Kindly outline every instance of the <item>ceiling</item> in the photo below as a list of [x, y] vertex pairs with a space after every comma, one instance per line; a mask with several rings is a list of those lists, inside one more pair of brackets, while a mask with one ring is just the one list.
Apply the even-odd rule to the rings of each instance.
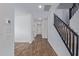
[[[39, 17], [43, 18], [46, 18], [48, 16], [48, 12], [51, 7], [51, 5], [54, 5], [50, 3], [19, 3], [15, 4], [15, 7], [26, 12], [27, 13], [33, 14], [31, 15], [35, 18], [41, 18]], [[39, 5], [43, 6], [41, 7], [43, 8], [38, 8]]]
[[[34, 18], [46, 18], [47, 17], [49, 12], [48, 12], [52, 5], [56, 4], [54, 3], [16, 3], [15, 6], [17, 8], [20, 10], [24, 11], [26, 13], [30, 13], [33, 17]], [[58, 9], [66, 9], [71, 8], [72, 4], [73, 3], [60, 3], [58, 7]], [[39, 5], [42, 5], [42, 8], [38, 8]]]

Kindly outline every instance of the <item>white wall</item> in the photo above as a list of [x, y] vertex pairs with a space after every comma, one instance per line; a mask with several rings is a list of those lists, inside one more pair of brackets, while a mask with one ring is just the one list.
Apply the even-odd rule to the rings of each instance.
[[[14, 8], [12, 4], [5, 4], [7, 3], [3, 4], [4, 3], [0, 4], [0, 56], [7, 56], [14, 55]], [[10, 20], [11, 22], [9, 25], [7, 22], [7, 20]]]
[[57, 9], [56, 8], [55, 13], [59, 18], [60, 16], [61, 21], [62, 20], [67, 24], [69, 24], [69, 9]]
[[44, 38], [48, 38], [48, 25], [47, 27], [48, 23], [48, 18], [44, 18], [42, 21], [42, 37]]
[[68, 51], [61, 38], [56, 30], [54, 26], [54, 14], [56, 7], [60, 4], [53, 4], [51, 9], [49, 13], [48, 22], [48, 40], [55, 51], [59, 56], [69, 56], [70, 55]]
[[16, 7], [15, 10], [15, 42], [31, 42], [32, 41], [32, 37], [31, 24], [32, 17], [31, 14], [29, 14], [26, 12], [27, 11], [21, 8]]
[[78, 10], [71, 19], [70, 22], [70, 26], [79, 36], [79, 8]]

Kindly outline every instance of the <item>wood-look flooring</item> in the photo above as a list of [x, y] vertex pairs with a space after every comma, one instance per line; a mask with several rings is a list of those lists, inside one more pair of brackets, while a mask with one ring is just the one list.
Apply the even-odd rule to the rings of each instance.
[[57, 56], [56, 52], [54, 50], [51, 46], [48, 41], [48, 39], [42, 38], [38, 36], [38, 37], [35, 38], [35, 41], [34, 39], [32, 43], [28, 43], [20, 42], [21, 43], [16, 42], [15, 45], [15, 56]]
[[27, 49], [30, 44], [26, 42], [16, 42], [15, 45], [15, 56], [17, 56], [21, 55], [24, 50], [26, 49], [27, 51]]

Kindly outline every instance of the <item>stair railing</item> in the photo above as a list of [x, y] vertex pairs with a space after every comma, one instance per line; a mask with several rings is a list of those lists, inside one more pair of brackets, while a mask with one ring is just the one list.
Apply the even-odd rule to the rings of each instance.
[[54, 25], [56, 29], [63, 41], [68, 50], [72, 57], [73, 56], [78, 56], [78, 36], [76, 32], [75, 32], [66, 24], [56, 15], [54, 13]]
[[72, 9], [71, 7], [69, 10], [69, 19], [71, 19], [74, 14], [75, 14], [79, 7], [79, 3], [73, 3]]

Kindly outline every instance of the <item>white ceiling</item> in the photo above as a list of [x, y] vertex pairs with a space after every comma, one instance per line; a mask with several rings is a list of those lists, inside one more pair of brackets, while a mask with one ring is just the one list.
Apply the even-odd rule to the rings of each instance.
[[[32, 14], [34, 18], [40, 18], [38, 17], [45, 18], [48, 16], [48, 12], [46, 11], [44, 11], [44, 5], [54, 5], [50, 3], [51, 4], [47, 3], [17, 3], [19, 4], [15, 4], [15, 7], [26, 12], [27, 13], [28, 13]], [[42, 5], [42, 8], [38, 8], [38, 5]]]
[[[15, 6], [16, 8], [26, 12], [27, 13], [28, 13], [32, 14], [34, 18], [39, 18], [39, 17], [43, 18], [47, 18], [48, 14], [48, 12], [44, 10], [44, 6], [49, 5], [53, 6], [55, 4], [53, 3], [16, 3]], [[73, 5], [70, 3], [60, 3], [60, 6], [59, 4], [58, 9], [67, 8], [69, 8]], [[42, 9], [41, 7], [39, 10], [38, 5], [42, 5]]]

